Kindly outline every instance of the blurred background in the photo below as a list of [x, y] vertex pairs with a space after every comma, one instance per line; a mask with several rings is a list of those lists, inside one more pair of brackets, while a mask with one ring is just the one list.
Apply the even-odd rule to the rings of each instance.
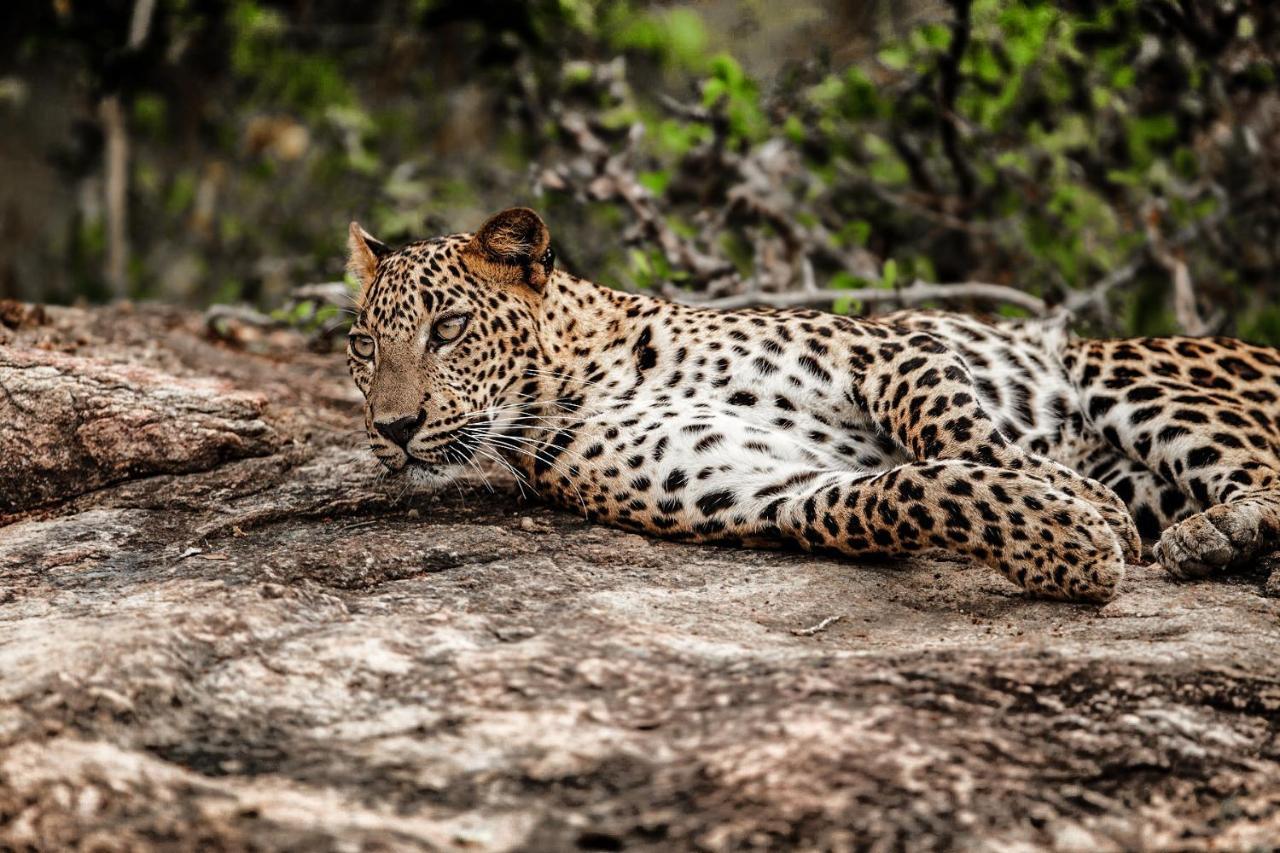
[[[1226, 332], [1280, 345], [1280, 10], [1272, 0], [949, 0], [708, 0], [678, 3], [613, 0], [9, 0], [0, 21], [0, 297], [64, 303], [125, 298], [245, 306], [244, 317], [315, 326], [322, 346], [338, 327], [346, 224], [353, 218], [390, 244], [476, 227], [486, 215], [514, 203], [535, 206], [550, 223], [562, 265], [601, 283], [723, 305], [762, 301], [860, 313], [938, 303], [1017, 315], [1070, 308], [1090, 331], [1108, 333]], [[934, 282], [960, 287], [939, 297]]]

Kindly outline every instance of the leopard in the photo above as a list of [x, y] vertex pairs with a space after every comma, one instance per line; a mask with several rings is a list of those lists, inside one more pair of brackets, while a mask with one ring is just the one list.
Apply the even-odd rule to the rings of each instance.
[[604, 525], [671, 540], [746, 548], [784, 548], [876, 561], [931, 551], [990, 567], [1032, 597], [1104, 604], [1114, 598], [1128, 565], [1154, 559], [1172, 579], [1195, 580], [1236, 569], [1275, 547], [1280, 527], [1280, 350], [1225, 337], [1085, 338], [1073, 333], [1066, 315], [1013, 319], [918, 309], [861, 317], [797, 308], [723, 310], [600, 285], [557, 268], [550, 230], [535, 210], [514, 207], [492, 216], [476, 230], [390, 247], [353, 222], [349, 229], [348, 268], [359, 288], [346, 352], [349, 371], [364, 400], [364, 425], [372, 453], [390, 475], [430, 489], [475, 470], [502, 470], [539, 500]]

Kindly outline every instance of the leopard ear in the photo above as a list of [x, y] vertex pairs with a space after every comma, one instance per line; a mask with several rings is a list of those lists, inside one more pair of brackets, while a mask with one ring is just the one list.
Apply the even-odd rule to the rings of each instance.
[[366, 290], [375, 277], [378, 263], [385, 256], [391, 252], [390, 247], [375, 238], [354, 221], [349, 225], [348, 256], [347, 269], [358, 281], [362, 292]]
[[539, 292], [543, 289], [554, 267], [554, 254], [550, 247], [550, 231], [536, 212], [527, 208], [512, 208], [497, 214], [489, 219], [472, 238], [466, 250], [487, 278], [506, 283], [524, 283]]

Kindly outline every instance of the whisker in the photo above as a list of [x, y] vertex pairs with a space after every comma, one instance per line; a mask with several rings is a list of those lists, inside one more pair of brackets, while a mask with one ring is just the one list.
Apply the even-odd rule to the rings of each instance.
[[[545, 439], [538, 439], [520, 436], [500, 435], [492, 436], [495, 440], [500, 439], [520, 442], [526, 444], [532, 445], [541, 450], [547, 447], [548, 443]], [[581, 453], [568, 447], [561, 447], [562, 452], [570, 454], [579, 460], [585, 465], [589, 462]]]
[[[479, 474], [490, 494], [494, 494], [495, 490], [492, 485], [483, 469], [476, 463], [472, 455], [468, 455], [464, 456], [460, 450], [456, 454], [459, 458], [464, 459], [467, 464]], [[474, 436], [467, 435], [473, 440], [469, 450], [474, 451], [478, 449], [478, 442]], [[446, 453], [452, 453], [452, 449], [446, 449]]]
[[531, 375], [537, 377], [574, 382], [585, 386], [601, 388], [607, 391], [612, 391], [611, 387], [607, 386], [600, 382], [589, 380], [569, 374], [561, 372], [547, 371], [536, 368], [526, 368], [524, 372], [527, 375]]
[[495, 491], [487, 476], [477, 463], [475, 462], [474, 455], [470, 455], [466, 457], [467, 463], [480, 475], [484, 482], [484, 483], [490, 494], [494, 494]]
[[582, 507], [584, 515], [587, 511], [586, 503], [572, 476], [569, 471], [562, 467], [553, 459], [540, 457], [538, 450], [531, 451], [527, 448], [519, 446], [512, 446], [497, 444], [498, 439], [506, 437], [496, 437], [492, 439], [495, 447], [503, 447], [509, 451], [541, 462], [562, 475], [573, 489]]
[[[451, 449], [445, 448], [444, 452], [446, 460], [455, 465], [461, 465], [460, 461], [456, 459]], [[451, 478], [450, 482], [458, 492], [460, 499], [465, 501], [466, 497], [457, 478]]]
[[[556, 404], [548, 401], [538, 401], [534, 402], [516, 402], [492, 405], [476, 411], [456, 416], [463, 420], [482, 415], [499, 415], [511, 412], [517, 412], [532, 417], [582, 417], [587, 416], [579, 412], [563, 415], [540, 415], [528, 410], [537, 406], [552, 406]], [[587, 415], [599, 414], [597, 412], [592, 412]]]
[[525, 479], [507, 460], [503, 459], [499, 456], [489, 452], [484, 448], [493, 446], [487, 444], [487, 442], [481, 441], [474, 448], [476, 452], [497, 463], [511, 473], [515, 479], [520, 490], [520, 495], [523, 500], [524, 496], [524, 487], [527, 486], [532, 490], [535, 496], [539, 496], [537, 490], [530, 484]]

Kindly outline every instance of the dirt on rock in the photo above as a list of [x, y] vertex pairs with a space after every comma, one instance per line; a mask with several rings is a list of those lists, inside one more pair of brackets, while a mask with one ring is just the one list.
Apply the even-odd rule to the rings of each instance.
[[968, 563], [930, 559], [861, 563], [820, 557], [677, 545], [600, 527], [518, 496], [513, 484], [490, 474], [426, 495], [384, 478], [363, 446], [358, 398], [339, 355], [314, 354], [287, 332], [234, 347], [210, 339], [199, 316], [157, 307], [20, 310], [8, 306], [0, 319], [0, 689], [0, 849], [579, 850], [781, 849], [1200, 850], [1277, 849], [1280, 831], [1280, 600], [1265, 595], [1265, 570], [1196, 584], [1173, 583], [1156, 567], [1131, 567], [1118, 598], [1100, 609], [1031, 600], [992, 572]]

